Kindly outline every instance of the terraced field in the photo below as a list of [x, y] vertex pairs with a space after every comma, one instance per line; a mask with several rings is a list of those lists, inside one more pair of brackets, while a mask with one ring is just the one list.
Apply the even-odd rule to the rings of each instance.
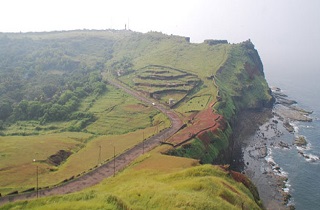
[[135, 72], [120, 78], [121, 81], [129, 85], [136, 90], [144, 93], [147, 95], [160, 101], [161, 103], [169, 105], [170, 107], [178, 103], [198, 86], [200, 85], [201, 81], [197, 75], [192, 74], [185, 71], [165, 66], [153, 65], [149, 65], [135, 71]]

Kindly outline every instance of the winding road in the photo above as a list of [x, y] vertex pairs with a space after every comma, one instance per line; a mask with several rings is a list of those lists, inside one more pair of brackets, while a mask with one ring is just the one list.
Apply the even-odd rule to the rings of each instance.
[[[170, 119], [171, 123], [171, 127], [163, 130], [157, 134], [149, 138], [142, 143], [139, 144], [119, 155], [114, 159], [113, 159], [99, 167], [87, 173], [82, 176], [65, 183], [58, 186], [46, 189], [42, 189], [38, 191], [38, 196], [41, 197], [55, 195], [59, 195], [66, 194], [78, 191], [97, 184], [106, 178], [113, 176], [114, 172], [118, 172], [122, 170], [127, 166], [134, 160], [145, 152], [149, 151], [159, 145], [161, 142], [175, 134], [183, 125], [183, 123], [177, 114], [173, 111], [167, 108], [160, 104], [154, 104], [154, 107], [166, 115]], [[1, 197], [0, 198], [0, 206], [5, 204], [9, 202], [13, 202], [18, 200], [22, 200], [33, 199], [37, 198], [37, 191], [32, 192], [19, 194]], [[149, 104], [153, 104], [153, 101], [138, 93], [138, 92], [128, 88], [118, 82], [111, 80], [107, 80], [108, 83], [119, 88], [143, 102]]]

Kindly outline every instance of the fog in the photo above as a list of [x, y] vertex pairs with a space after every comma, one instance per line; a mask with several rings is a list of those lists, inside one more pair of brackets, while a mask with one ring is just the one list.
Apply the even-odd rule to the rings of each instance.
[[141, 32], [158, 31], [168, 34], [173, 34], [191, 37], [191, 41], [198, 43], [206, 39], [226, 39], [231, 43], [237, 43], [251, 38], [259, 52], [264, 64], [266, 76], [272, 80], [278, 76], [288, 75], [288, 73], [310, 75], [310, 79], [315, 79], [313, 75], [320, 71], [320, 23], [320, 1], [316, 0], [175, 0], [138, 0], [134, 1], [126, 0], [113, 1], [93, 0], [86, 1], [82, 0], [57, 0], [53, 1], [33, 0], [9, 0], [1, 3], [0, 20], [1, 18], [0, 31], [5, 32], [47, 31], [58, 30], [87, 29], [122, 29], [126, 27], [132, 30]]

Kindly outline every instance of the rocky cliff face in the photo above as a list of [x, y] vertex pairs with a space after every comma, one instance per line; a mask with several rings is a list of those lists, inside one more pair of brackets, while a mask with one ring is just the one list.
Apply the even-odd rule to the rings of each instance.
[[[274, 99], [271, 94], [271, 91], [264, 76], [263, 65], [259, 55], [252, 42], [249, 40], [234, 46], [230, 52], [229, 58], [219, 70], [215, 78], [219, 89], [220, 98], [221, 102], [215, 107], [217, 111], [227, 119], [232, 130], [236, 127], [239, 122], [237, 119], [240, 113], [249, 110], [259, 111], [265, 108], [271, 108], [274, 103]], [[232, 133], [229, 137], [229, 142], [228, 146], [220, 151], [219, 156], [215, 159], [214, 163], [230, 163], [232, 159], [234, 147], [234, 141], [241, 141], [235, 137]]]
[[235, 118], [238, 112], [244, 109], [260, 109], [264, 107], [271, 107], [274, 101], [267, 83], [264, 76], [263, 67], [260, 57], [250, 40], [234, 46], [233, 45], [228, 58], [224, 65], [219, 69], [215, 78], [219, 89], [221, 101], [216, 108], [218, 112], [225, 116], [229, 121]]

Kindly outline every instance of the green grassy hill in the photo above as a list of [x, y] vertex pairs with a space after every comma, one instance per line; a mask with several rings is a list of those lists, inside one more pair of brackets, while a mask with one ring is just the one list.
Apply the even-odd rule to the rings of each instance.
[[[259, 56], [252, 43], [248, 41], [238, 44], [229, 44], [225, 42], [205, 42], [200, 44], [190, 43], [186, 37], [171, 36], [156, 32], [142, 33], [112, 30], [100, 31], [76, 31], [34, 33], [0, 34], [0, 156], [2, 160], [0, 164], [0, 194], [5, 195], [16, 190], [21, 191], [32, 188], [35, 182], [34, 167], [40, 167], [40, 187], [49, 187], [86, 172], [111, 158], [115, 146], [118, 154], [132, 147], [162, 129], [170, 127], [170, 121], [150, 104], [144, 104], [106, 82], [106, 77], [116, 80], [164, 105], [175, 110], [188, 127], [192, 127], [192, 118], [204, 110], [210, 109], [217, 114], [221, 114], [225, 123], [224, 129], [207, 135], [214, 137], [210, 143], [194, 136], [186, 143], [175, 148], [165, 147], [161, 153], [171, 154], [198, 159], [202, 163], [211, 163], [220, 156], [222, 151], [227, 151], [232, 130], [232, 123], [240, 111], [247, 108], [256, 109], [269, 105], [272, 101]], [[198, 166], [195, 160], [176, 157], [170, 157], [156, 153], [145, 156], [119, 175], [94, 188], [72, 195], [44, 198], [37, 201], [10, 204], [5, 208], [62, 209], [104, 208], [109, 209], [140, 209], [147, 205], [155, 209], [185, 208], [196, 209], [242, 209], [259, 209], [259, 200], [253, 191], [248, 191], [244, 184], [235, 182], [227, 171], [211, 166]], [[62, 150], [72, 154], [58, 165], [53, 165], [46, 159]], [[163, 170], [154, 169], [154, 165], [161, 166], [167, 165]], [[21, 159], [22, 151], [29, 151]], [[124, 189], [137, 189], [131, 192]], [[197, 198], [192, 202], [193, 195]]]
[[70, 209], [175, 209], [241, 209], [260, 209], [249, 189], [244, 186], [242, 182], [236, 182], [232, 177], [229, 172], [217, 166], [205, 165], [199, 165], [196, 160], [184, 158], [172, 157], [159, 154], [159, 148], [158, 150], [140, 157], [128, 168], [115, 177], [107, 179], [97, 186], [87, 189], [81, 192], [68, 195], [50, 197], [29, 201], [23, 201], [3, 206], [2, 209]]

